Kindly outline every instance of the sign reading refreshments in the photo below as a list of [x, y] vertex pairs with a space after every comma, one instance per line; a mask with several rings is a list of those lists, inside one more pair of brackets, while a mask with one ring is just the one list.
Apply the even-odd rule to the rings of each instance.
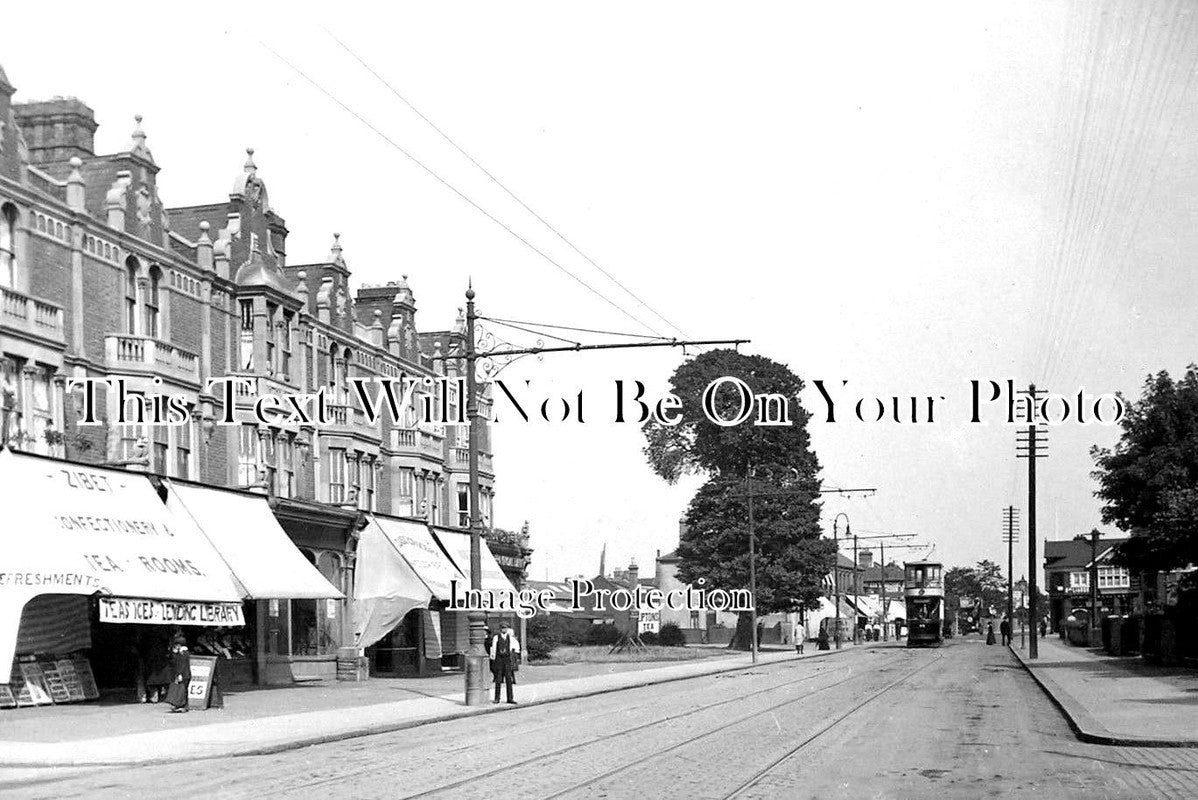
[[198, 602], [145, 599], [100, 597], [99, 602], [99, 618], [101, 622], [119, 623], [189, 625], [206, 626], [244, 626], [244, 620], [241, 603]]

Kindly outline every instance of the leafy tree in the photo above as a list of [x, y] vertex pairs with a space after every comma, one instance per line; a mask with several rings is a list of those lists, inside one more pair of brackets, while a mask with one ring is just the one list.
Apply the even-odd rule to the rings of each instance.
[[971, 602], [972, 609], [981, 609], [973, 613], [987, 613], [992, 606], [998, 614], [1005, 614], [1006, 606], [1006, 583], [1000, 567], [990, 560], [982, 560], [973, 567], [952, 567], [946, 571], [944, 577], [946, 618], [950, 618], [962, 609], [961, 600], [967, 597]]
[[[723, 349], [710, 351], [682, 364], [671, 378], [671, 392], [681, 400], [681, 422], [673, 427], [652, 422], [645, 424], [646, 457], [656, 473], [673, 484], [683, 474], [705, 474], [708, 479], [692, 499], [685, 516], [687, 527], [678, 547], [680, 579], [703, 587], [740, 588], [749, 586], [748, 518], [749, 492], [753, 493], [754, 531], [756, 542], [756, 605], [759, 614], [818, 608], [822, 579], [835, 565], [834, 543], [820, 539], [818, 460], [811, 449], [807, 425], [809, 415], [797, 400], [804, 382], [785, 366], [766, 358]], [[703, 413], [702, 396], [713, 380], [732, 375], [747, 383], [754, 396], [767, 393], [786, 397], [790, 425], [756, 427], [751, 421], [735, 426], [718, 426]], [[714, 411], [726, 420], [736, 417], [740, 402], [736, 392], [727, 387], [715, 396]], [[741, 612], [731, 648], [749, 649], [753, 633], [748, 612]]]
[[1134, 571], [1167, 570], [1198, 562], [1198, 366], [1190, 364], [1181, 380], [1174, 381], [1165, 370], [1146, 378], [1141, 400], [1127, 403], [1120, 439], [1113, 449], [1095, 447], [1090, 450], [1097, 468], [1092, 474], [1100, 486], [1094, 495], [1104, 501], [1102, 516], [1104, 523], [1112, 523], [1132, 535], [1117, 553], [1117, 560]]

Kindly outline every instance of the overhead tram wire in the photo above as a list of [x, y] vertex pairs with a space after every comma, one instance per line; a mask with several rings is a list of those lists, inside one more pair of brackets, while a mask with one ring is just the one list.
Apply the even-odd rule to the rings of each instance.
[[1047, 277], [1048, 292], [1035, 325], [1035, 335], [1029, 340], [1023, 363], [1029, 368], [1039, 368], [1039, 353], [1052, 342], [1049, 338], [1055, 306], [1063, 285], [1061, 259], [1065, 232], [1069, 225], [1069, 207], [1077, 176], [1075, 151], [1080, 147], [1080, 136], [1075, 133], [1076, 117], [1084, 114], [1085, 106], [1070, 98], [1068, 78], [1080, 61], [1082, 75], [1088, 75], [1091, 68], [1086, 53], [1093, 55], [1095, 47], [1079, 45], [1079, 39], [1089, 43], [1087, 34], [1093, 26], [1086, 24], [1071, 25], [1075, 47], [1068, 49], [1062, 60], [1061, 93], [1053, 140], [1057, 144], [1055, 166], [1051, 173], [1066, 179], [1054, 191], [1046, 191], [1046, 219], [1037, 260], [1040, 265], [1039, 272]]
[[652, 327], [595, 288], [533, 244], [489, 212], [430, 168], [335, 95], [260, 39], [259, 44], [306, 81], [436, 180], [542, 258], [608, 304], [646, 329], [656, 334], [661, 334]]
[[504, 319], [479, 315], [477, 319], [490, 321], [501, 324], [536, 326], [546, 328], [604, 335], [619, 336], [636, 338], [668, 340], [672, 337], [654, 336], [650, 335], [585, 328], [546, 323]]
[[[1084, 147], [1084, 133], [1094, 95], [1094, 74], [1097, 64], [1099, 47], [1097, 41], [1092, 42], [1086, 37], [1087, 47], [1082, 51], [1087, 53], [1083, 74], [1084, 89], [1076, 116], [1069, 128], [1061, 133], [1061, 144], [1069, 143], [1069, 154], [1066, 159], [1067, 183], [1064, 189], [1061, 220], [1053, 252], [1049, 257], [1051, 265], [1051, 281], [1048, 302], [1045, 306], [1041, 331], [1038, 342], [1041, 353], [1036, 374], [1041, 374], [1044, 367], [1044, 353], [1052, 348], [1054, 342], [1056, 307], [1060, 304], [1062, 295], [1069, 291], [1066, 276], [1068, 265], [1066, 260], [1067, 242], [1074, 225], [1080, 169]], [[1101, 27], [1094, 26], [1100, 33]], [[1095, 11], [1095, 19], [1099, 18]]]
[[[1099, 304], [1105, 305], [1129, 267], [1131, 262], [1128, 254], [1138, 234], [1151, 196], [1148, 191], [1142, 195], [1138, 208], [1133, 215], [1133, 224], [1118, 253], [1114, 258], [1115, 268], [1104, 287]], [[1180, 104], [1175, 109], [1169, 128], [1155, 162], [1147, 177], [1149, 185], [1153, 184], [1168, 151], [1180, 115]], [[1074, 371], [1064, 385], [1070, 386], [1081, 378], [1082, 365], [1087, 363], [1096, 348], [1095, 340], [1091, 339], [1086, 342], [1085, 356], [1075, 361]], [[1198, 56], [1189, 67], [1187, 77], [1180, 96], [1184, 98], [1188, 96], [1195, 76], [1198, 72]]]
[[[1152, 157], [1152, 147], [1169, 106], [1170, 92], [1183, 76], [1175, 74], [1189, 26], [1180, 23], [1181, 7], [1174, 7], [1170, 25], [1165, 25], [1151, 12], [1143, 19], [1131, 17], [1126, 30], [1118, 27], [1123, 18], [1116, 14], [1110, 16], [1110, 24], [1117, 28], [1111, 38], [1116, 42], [1140, 38], [1140, 48], [1134, 59], [1123, 57], [1118, 48], [1107, 56], [1111, 61], [1131, 65], [1130, 75], [1119, 74], [1120, 82], [1106, 92], [1115, 96], [1115, 101], [1107, 104], [1108, 118], [1113, 111], [1119, 121], [1105, 149], [1106, 158], [1095, 184], [1099, 192], [1084, 228], [1086, 244], [1075, 255], [1074, 291], [1059, 320], [1058, 348], [1045, 360], [1045, 379], [1055, 382], [1070, 359], [1076, 338], [1083, 333], [1083, 314], [1099, 296], [1099, 279], [1108, 265], [1119, 266], [1111, 261], [1122, 246], [1130, 246], [1131, 221], [1139, 216], [1136, 210], [1151, 192], [1144, 182], [1159, 160]], [[1158, 32], [1168, 27], [1168, 36]]]
[[[1122, 66], [1111, 86], [1101, 86], [1100, 96], [1113, 96], [1103, 107], [1100, 121], [1116, 120], [1110, 137], [1104, 139], [1095, 164], [1097, 176], [1091, 178], [1086, 217], [1075, 234], [1075, 239], [1084, 235], [1083, 244], [1073, 248], [1071, 285], [1075, 287], [1058, 322], [1057, 348], [1045, 360], [1045, 379], [1051, 381], [1056, 377], [1061, 363], [1068, 355], [1078, 331], [1079, 316], [1097, 294], [1095, 279], [1110, 253], [1112, 244], [1125, 229], [1120, 225], [1128, 218], [1148, 162], [1147, 144], [1164, 109], [1162, 97], [1167, 84], [1166, 76], [1180, 25], [1174, 25], [1169, 38], [1157, 36], [1148, 41], [1155, 21], [1149, 13], [1143, 20], [1132, 17], [1125, 31], [1117, 14], [1107, 18], [1114, 29], [1107, 40], [1113, 42], [1109, 52], [1104, 53], [1107, 63]], [[1134, 56], [1123, 52], [1120, 44], [1139, 39], [1139, 47]]]
[[[1126, 149], [1141, 154], [1140, 158], [1124, 182], [1124, 192], [1115, 209], [1122, 226], [1108, 232], [1099, 246], [1095, 274], [1088, 282], [1092, 303], [1106, 304], [1128, 266], [1128, 254], [1134, 243], [1154, 186], [1154, 181], [1169, 147], [1180, 113], [1180, 106], [1189, 93], [1198, 60], [1186, 55], [1196, 51], [1192, 46], [1196, 15], [1190, 10], [1185, 25], [1175, 18], [1169, 26], [1171, 35], [1159, 60], [1160, 73], [1146, 93], [1148, 98], [1136, 143], [1127, 145]], [[1071, 382], [1082, 368], [1083, 360], [1074, 359], [1068, 378]], [[1157, 142], [1154, 134], [1163, 129], [1167, 114], [1170, 118], [1163, 141]], [[1054, 374], [1067, 368], [1061, 357], [1050, 370]], [[1070, 309], [1073, 320], [1084, 311], [1083, 306]], [[1093, 351], [1096, 343], [1087, 340], [1086, 359]], [[1102, 266], [1107, 266], [1108, 279], [1100, 284]], [[1084, 332], [1074, 326], [1069, 332], [1073, 338]], [[1065, 342], [1071, 350], [1074, 343], [1072, 337]], [[1180, 94], [1173, 88], [1182, 84]], [[1177, 18], [1183, 14], [1179, 6]]]
[[686, 338], [687, 334], [680, 328], [643, 300], [623, 283], [580, 249], [569, 239], [528, 205], [422, 112], [374, 69], [358, 54], [327, 28], [321, 25], [321, 29], [414, 113], [504, 192], [569, 247], [643, 307], [660, 320]]

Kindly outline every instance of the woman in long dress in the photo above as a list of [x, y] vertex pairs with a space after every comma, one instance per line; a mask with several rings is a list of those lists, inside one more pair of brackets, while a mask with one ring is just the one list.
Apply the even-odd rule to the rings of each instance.
[[167, 690], [166, 700], [171, 706], [171, 712], [188, 712], [188, 691], [191, 678], [190, 663], [190, 658], [185, 638], [180, 634], [173, 637], [171, 651], [171, 661], [172, 681]]
[[993, 623], [991, 620], [988, 624], [986, 643], [988, 645], [993, 645], [996, 643]]

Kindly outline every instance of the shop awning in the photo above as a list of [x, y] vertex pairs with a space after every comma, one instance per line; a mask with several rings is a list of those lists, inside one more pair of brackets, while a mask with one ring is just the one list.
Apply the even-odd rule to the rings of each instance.
[[212, 543], [250, 599], [335, 599], [345, 596], [325, 578], [297, 548], [275, 518], [265, 497], [168, 481], [167, 508], [178, 516], [189, 516]]
[[242, 594], [225, 562], [189, 516], [172, 514], [144, 474], [72, 463], [2, 450], [0, 454], [0, 489], [4, 506], [0, 536], [0, 664], [12, 663], [22, 610], [29, 598], [44, 594], [104, 594], [140, 598], [213, 602], [240, 602]]
[[375, 517], [369, 517], [367, 526], [361, 531], [358, 544], [351, 614], [356, 646], [364, 648], [374, 644], [396, 626], [413, 608], [428, 607], [434, 594], [400, 552]]
[[457, 580], [459, 592], [469, 587], [468, 581], [446, 556], [431, 534], [426, 523], [373, 515], [372, 519], [426, 585], [435, 597], [443, 601], [450, 601], [451, 580]]
[[[433, 528], [433, 534], [441, 544], [461, 573], [468, 577], [470, 573], [470, 534], [443, 529]], [[514, 588], [498, 564], [484, 539], [481, 543], [481, 588], [495, 592], [515, 592]]]

